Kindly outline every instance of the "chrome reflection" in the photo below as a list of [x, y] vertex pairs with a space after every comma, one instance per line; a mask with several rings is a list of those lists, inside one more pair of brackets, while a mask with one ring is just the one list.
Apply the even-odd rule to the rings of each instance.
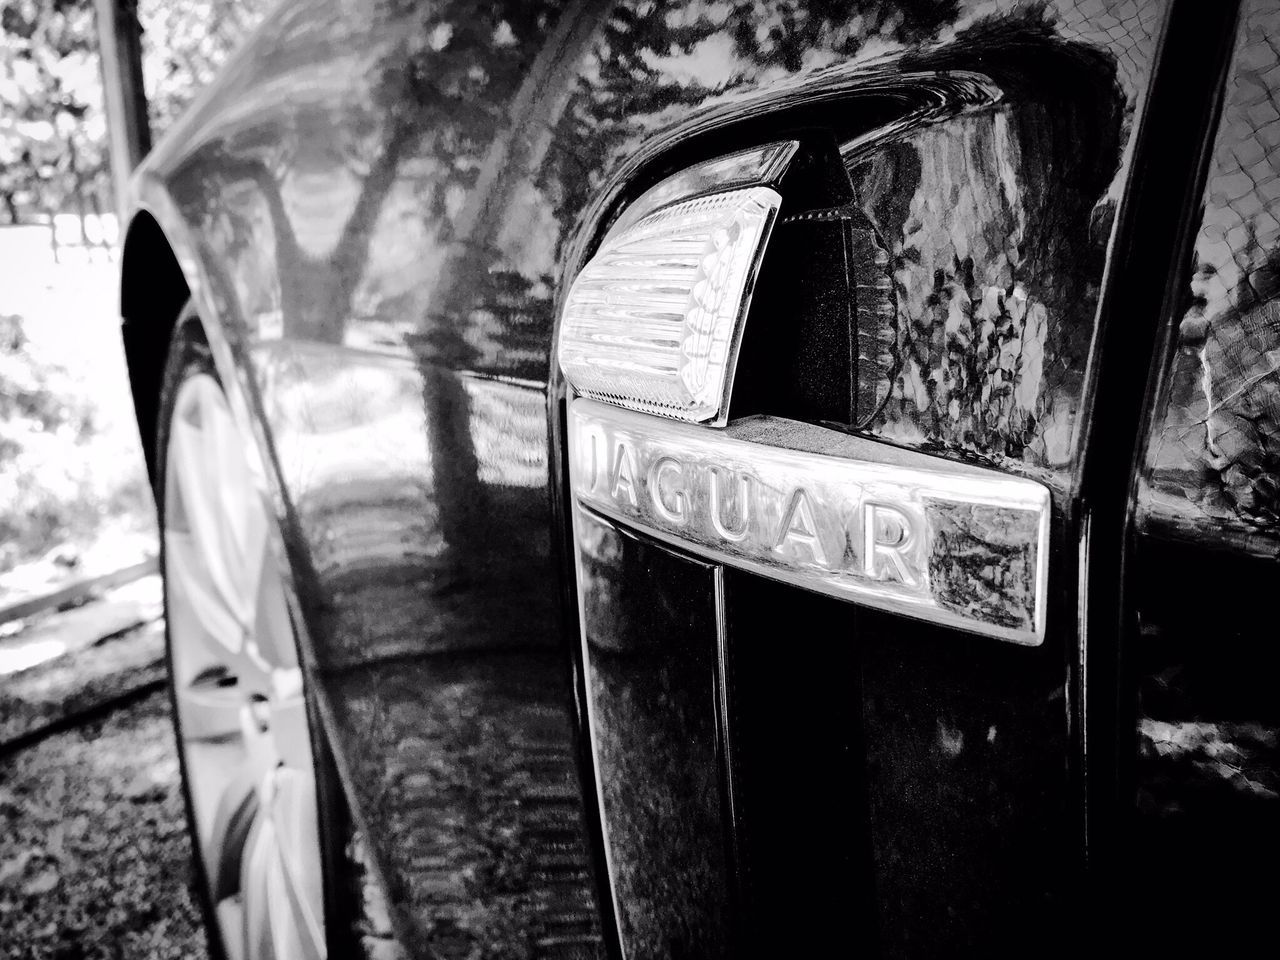
[[780, 179], [799, 147], [799, 141], [786, 140], [750, 149], [702, 163], [681, 171], [656, 184], [625, 209], [609, 232], [606, 241], [650, 214], [679, 200], [687, 200], [710, 193], [751, 186], [773, 186]]
[[716, 561], [833, 596], [1016, 643], [1035, 646], [1043, 641], [1050, 496], [1039, 483], [953, 463], [940, 470], [936, 459], [820, 428], [775, 418], [746, 418], [720, 432], [651, 418], [581, 398], [571, 404], [569, 423], [571, 485], [578, 504]]

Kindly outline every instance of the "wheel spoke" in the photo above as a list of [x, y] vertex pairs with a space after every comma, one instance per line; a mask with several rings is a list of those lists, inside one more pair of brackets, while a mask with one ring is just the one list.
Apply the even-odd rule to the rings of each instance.
[[271, 926], [271, 908], [268, 886], [268, 874], [272, 864], [270, 847], [274, 840], [274, 830], [269, 819], [259, 818], [254, 825], [241, 869], [240, 888], [243, 907], [243, 936], [246, 956], [261, 960], [267, 960], [276, 956]]
[[218, 490], [212, 467], [204, 462], [205, 445], [202, 431], [212, 418], [205, 415], [199, 428], [186, 419], [176, 418], [172, 430], [169, 476], [175, 480], [180, 496], [182, 516], [174, 519], [183, 523], [203, 561], [205, 575], [219, 598], [236, 620], [244, 626], [247, 621], [246, 612], [234, 574], [233, 558], [227, 554], [230, 544], [223, 528], [222, 494]]
[[230, 564], [231, 580], [237, 588], [238, 611], [246, 625], [251, 626], [256, 596], [252, 587], [258, 584], [266, 555], [266, 518], [257, 481], [250, 468], [242, 445], [221, 392], [210, 383], [206, 388], [212, 393], [207, 399], [206, 460], [211, 466], [208, 481], [216, 484], [214, 494], [221, 509], [218, 530], [223, 548], [222, 555]]
[[[304, 864], [297, 854], [285, 848], [298, 844], [289, 836], [295, 833], [299, 841], [315, 832], [314, 785], [304, 774], [283, 775], [279, 772], [269, 780], [268, 814], [259, 818], [249, 839], [241, 869], [241, 888], [244, 893], [247, 955], [257, 957], [306, 958], [310, 960], [321, 960], [325, 956], [318, 852], [314, 861]], [[303, 808], [308, 805], [312, 808], [309, 816]]]
[[202, 562], [198, 547], [187, 532], [168, 531], [165, 535], [167, 588], [171, 610], [170, 617], [182, 620], [181, 627], [207, 647], [211, 641], [222, 649], [210, 648], [206, 652], [217, 660], [227, 654], [237, 654], [242, 646], [244, 631], [209, 578], [206, 566]]
[[[252, 640], [262, 660], [277, 669], [292, 669], [297, 667], [297, 655], [292, 623], [285, 598], [283, 581], [278, 567], [270, 557], [262, 563], [252, 635]], [[264, 540], [263, 550], [264, 556], [270, 549]]]
[[209, 588], [202, 574], [198, 555], [185, 534], [170, 532], [166, 536], [169, 612], [172, 630], [181, 631], [190, 642], [180, 657], [175, 657], [175, 679], [180, 685], [188, 682], [211, 664], [223, 666], [239, 680], [241, 701], [248, 695], [270, 696], [272, 667], [262, 656], [254, 636], [245, 637], [243, 629]]
[[319, 850], [313, 839], [318, 831], [314, 777], [313, 772], [281, 768], [275, 774], [275, 793], [272, 806], [272, 817], [275, 828], [280, 882], [288, 897], [291, 919], [298, 928], [304, 951], [299, 955], [311, 958], [323, 957], [323, 906]]

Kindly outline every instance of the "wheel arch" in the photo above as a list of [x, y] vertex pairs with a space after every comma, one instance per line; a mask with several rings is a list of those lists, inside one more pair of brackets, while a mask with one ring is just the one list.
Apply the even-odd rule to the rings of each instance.
[[129, 224], [121, 258], [120, 312], [122, 319], [122, 339], [136, 416], [149, 478], [154, 489], [156, 478], [156, 442], [162, 381], [172, 333], [181, 311], [192, 292], [173, 248], [156, 218], [146, 209], [137, 212]]

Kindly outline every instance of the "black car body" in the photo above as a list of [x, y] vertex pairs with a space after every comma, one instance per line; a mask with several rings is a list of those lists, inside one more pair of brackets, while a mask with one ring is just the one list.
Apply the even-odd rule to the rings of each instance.
[[[1274, 246], [1280, 231], [1280, 10], [1270, 0], [836, 3], [501, 2], [298, 0], [277, 10], [142, 168], [123, 263], [123, 330], [142, 435], [153, 450], [168, 334], [188, 295], [199, 312], [236, 421], [265, 464], [311, 700], [404, 948], [421, 957], [671, 957], [1056, 953], [1132, 939], [1174, 951], [1268, 941], [1280, 850], [1280, 715], [1273, 606], [1280, 510], [1280, 298]], [[726, 561], [581, 504], [569, 481], [572, 388], [557, 361], [557, 322], [575, 279], [624, 211], [654, 185], [695, 165], [782, 140], [797, 144], [749, 305], [725, 429], [765, 416], [944, 469], [1026, 480], [1048, 494], [1039, 636], [1024, 644], [838, 597]], [[933, 584], [952, 576], [954, 609], [979, 610], [1006, 586], [989, 558], [955, 552], [929, 567]]]

